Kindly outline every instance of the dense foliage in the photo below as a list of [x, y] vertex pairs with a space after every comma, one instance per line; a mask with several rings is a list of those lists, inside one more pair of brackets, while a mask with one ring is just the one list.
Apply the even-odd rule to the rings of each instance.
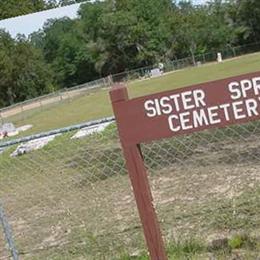
[[[67, 18], [49, 20], [41, 30], [32, 34], [28, 39], [19, 35], [13, 40], [8, 33], [0, 30], [0, 106], [4, 106], [49, 92], [58, 88], [68, 87], [111, 74], [120, 72], [177, 58], [204, 53], [221, 48], [260, 41], [260, 0], [234, 0], [224, 1], [220, 0], [210, 1], [206, 4], [195, 6], [185, 1], [177, 3], [171, 0], [100, 0], [93, 2], [87, 1], [81, 5], [78, 18], [74, 20]], [[83, 1], [77, 0], [38, 0], [34, 1], [24, 0], [2, 0], [0, 4], [0, 19]]]
[[46, 63], [42, 54], [41, 50], [34, 48], [29, 41], [22, 36], [18, 36], [16, 40], [13, 40], [8, 33], [0, 30], [0, 106], [5, 106], [40, 95], [53, 91], [53, 74]]
[[0, 20], [9, 18], [17, 16], [29, 14], [35, 12], [41, 11], [62, 6], [83, 2], [85, 0], [1, 0], [0, 3]]

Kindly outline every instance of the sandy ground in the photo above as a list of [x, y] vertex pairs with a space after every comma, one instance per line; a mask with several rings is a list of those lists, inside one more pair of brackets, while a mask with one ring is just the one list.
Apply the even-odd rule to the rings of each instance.
[[[62, 136], [45, 149], [14, 158], [0, 156], [0, 197], [13, 230], [16, 243], [22, 259], [113, 259], [124, 250], [132, 254], [144, 248], [142, 230], [128, 176], [125, 173], [120, 146], [114, 133], [78, 140], [72, 140], [66, 136]], [[206, 242], [214, 237], [227, 236], [240, 231], [259, 235], [260, 217], [260, 121], [237, 127], [208, 131], [198, 134], [169, 139], [142, 146], [150, 180], [154, 202], [165, 240], [170, 241], [187, 237], [198, 237]], [[0, 235], [0, 256], [6, 255], [3, 239]]]

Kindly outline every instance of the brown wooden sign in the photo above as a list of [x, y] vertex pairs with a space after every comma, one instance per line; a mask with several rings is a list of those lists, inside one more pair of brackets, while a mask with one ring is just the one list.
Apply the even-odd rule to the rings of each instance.
[[163, 92], [129, 100], [125, 102], [119, 102], [114, 106], [117, 113], [118, 126], [125, 143], [130, 144], [136, 144], [183, 134], [188, 134], [210, 128], [221, 127], [234, 124], [238, 124], [258, 119], [260, 115], [260, 72], [235, 77], [196, 85], [171, 91]]
[[260, 118], [260, 72], [256, 72], [235, 77], [199, 84], [192, 86], [175, 90], [163, 92], [129, 100], [126, 87], [122, 85], [115, 86], [110, 92], [111, 99], [122, 145], [138, 208], [151, 258], [154, 260], [163, 260], [167, 259], [155, 211], [152, 202], [152, 197], [142, 156], [139, 144], [145, 142], [201, 131], [207, 129], [224, 127], [229, 125], [245, 123], [251, 121], [256, 120]]

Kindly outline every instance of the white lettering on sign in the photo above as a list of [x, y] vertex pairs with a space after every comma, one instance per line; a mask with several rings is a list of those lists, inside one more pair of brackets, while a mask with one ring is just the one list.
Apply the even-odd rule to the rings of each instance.
[[206, 102], [207, 98], [205, 93], [202, 89], [198, 89], [191, 91], [185, 91], [181, 93], [147, 100], [144, 103], [145, 112], [147, 117], [151, 118], [163, 115], [168, 115], [168, 124], [170, 131], [175, 132], [213, 125], [221, 123], [222, 121], [239, 120], [251, 117], [259, 116], [260, 112], [260, 77], [256, 77], [251, 79], [246, 79], [239, 81], [234, 81], [228, 84], [228, 90], [232, 101], [234, 102], [221, 104], [213, 106], [208, 106]]
[[144, 102], [144, 107], [146, 111], [146, 115], [149, 117], [153, 117], [163, 115], [161, 114], [165, 114], [167, 115], [172, 113], [173, 112], [178, 112], [182, 109], [187, 110], [197, 108], [202, 106], [206, 106], [205, 100], [205, 95], [204, 91], [198, 89], [198, 90], [193, 91], [189, 91], [178, 94], [167, 96], [165, 96], [159, 99], [148, 100]]
[[228, 87], [230, 92], [231, 94], [232, 92], [231, 98], [234, 100], [242, 98], [240, 97], [247, 98], [249, 94], [253, 92], [254, 95], [259, 95], [260, 91], [260, 77], [256, 77], [251, 80], [248, 80], [246, 79], [239, 82], [231, 82]]

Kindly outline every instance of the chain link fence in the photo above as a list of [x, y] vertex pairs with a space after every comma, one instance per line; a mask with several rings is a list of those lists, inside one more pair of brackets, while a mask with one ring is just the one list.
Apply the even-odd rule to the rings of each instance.
[[74, 99], [89, 94], [97, 89], [101, 89], [110, 87], [111, 83], [110, 78], [106, 77], [107, 78], [102, 78], [97, 80], [73, 87], [59, 90], [60, 91], [55, 92], [42, 96], [22, 102], [5, 108], [0, 109], [0, 124], [3, 124], [7, 122], [14, 121], [23, 120], [27, 119], [36, 112], [53, 106], [58, 105], [63, 102], [70, 102]]
[[[15, 247], [15, 244], [13, 239], [12, 230], [9, 223], [4, 211], [4, 210], [1, 204], [0, 205], [0, 220], [1, 226], [3, 230], [2, 234], [3, 234], [7, 243], [7, 245], [12, 257], [14, 260], [18, 260], [18, 253]], [[3, 237], [1, 237], [1, 243], [3, 246], [3, 241], [4, 241]]]
[[[221, 53], [222, 59], [224, 60], [233, 58], [252, 53], [260, 52], [260, 42], [255, 43], [239, 46], [229, 46], [225, 48], [209, 52], [198, 54], [180, 59], [170, 60], [162, 60], [163, 65], [163, 69], [161, 69], [161, 72], [164, 73], [170, 72], [194, 66], [201, 66], [201, 65], [213, 62], [217, 62], [218, 53]], [[141, 79], [150, 78], [151, 76], [151, 70], [159, 67], [159, 64], [154, 64], [156, 65], [149, 66], [112, 75], [113, 82], [124, 82]]]
[[[249, 236], [259, 238], [260, 230], [260, 144], [260, 121], [242, 125], [238, 125], [221, 129], [209, 130], [190, 135], [153, 142], [144, 146], [144, 157], [151, 176], [151, 183], [156, 207], [158, 211], [165, 235], [170, 241], [180, 237], [188, 239], [192, 237], [207, 241], [212, 238], [226, 237], [235, 232], [245, 233]], [[244, 259], [256, 259], [259, 254], [259, 243], [257, 248], [251, 250], [255, 252], [254, 258], [241, 258]]]
[[[12, 234], [20, 259], [130, 259], [146, 252], [140, 222], [121, 150], [114, 119], [110, 118], [79, 125], [5, 143], [1, 143], [0, 147], [4, 150], [0, 156], [0, 198], [8, 221], [12, 228]], [[156, 209], [171, 259], [188, 259], [193, 255], [201, 259], [218, 255], [219, 251], [207, 247], [177, 246], [184, 241], [203, 241], [206, 245], [220, 238], [225, 238], [237, 233], [243, 234], [242, 251], [235, 251], [237, 255], [241, 254], [242, 259], [257, 259], [259, 255], [260, 213], [260, 120], [248, 124], [200, 132], [188, 136], [166, 139], [141, 146], [149, 176]], [[11, 253], [7, 251], [7, 244], [3, 241], [4, 235], [0, 230], [0, 259], [9, 259]], [[224, 259], [232, 259], [232, 250], [228, 250]]]
[[6, 241], [5, 236], [4, 230], [2, 225], [2, 221], [0, 221], [1, 225], [0, 230], [0, 258], [1, 260], [4, 259], [8, 259], [7, 257], [10, 255], [11, 256], [5, 241]]
[[[52, 132], [38, 136], [27, 138], [0, 145], [5, 150], [0, 157], [0, 195], [8, 220], [12, 227], [14, 239], [19, 255], [22, 259], [83, 259], [115, 259], [124, 253], [124, 249], [138, 248], [142, 235], [129, 183], [124, 166], [124, 163], [113, 119], [108, 119], [89, 123]], [[87, 136], [79, 139], [75, 135], [81, 129], [79, 136], [84, 135], [84, 128], [86, 128]], [[0, 249], [0, 255], [4, 255], [5, 247]], [[43, 147], [40, 143], [47, 144], [46, 138], [50, 138], [49, 143]], [[133, 233], [130, 237], [128, 232]]]
[[[89, 94], [93, 91], [104, 88], [108, 88], [115, 82], [126, 82], [136, 80], [140, 80], [152, 77], [151, 70], [158, 68], [158, 64], [153, 64], [155, 65], [140, 68], [116, 74], [77, 86], [59, 90], [56, 92], [19, 103], [12, 106], [0, 109], [0, 123], [13, 122], [30, 118], [37, 110], [42, 110], [61, 103], [62, 102], [69, 102], [78, 97]], [[171, 72], [193, 66], [200, 66], [200, 65], [217, 61], [217, 53], [221, 53], [224, 60], [247, 54], [258, 52], [260, 51], [260, 43], [254, 43], [245, 45], [233, 47], [232, 45], [225, 48], [201, 54], [180, 59], [170, 60], [166, 60], [162, 61], [163, 65], [163, 69], [161, 69], [161, 73]]]

